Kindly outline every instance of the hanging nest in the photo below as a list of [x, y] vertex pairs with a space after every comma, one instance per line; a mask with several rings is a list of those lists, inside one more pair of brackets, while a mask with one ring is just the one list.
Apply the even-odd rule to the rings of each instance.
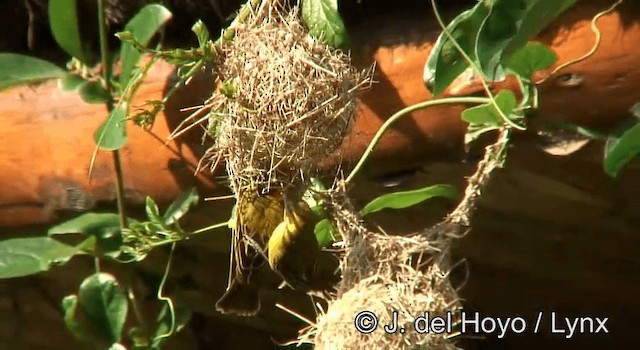
[[[366, 228], [342, 189], [336, 189], [331, 196], [332, 216], [344, 241], [344, 254], [341, 267], [342, 277], [335, 299], [329, 300], [326, 312], [320, 312], [315, 323], [302, 332], [299, 341], [313, 343], [317, 349], [411, 349], [423, 346], [428, 349], [457, 349], [451, 340], [452, 334], [421, 333], [414, 330], [413, 324], [416, 317], [421, 316], [427, 311], [433, 316], [446, 317], [447, 313], [455, 314], [460, 308], [458, 297], [449, 280], [446, 253], [442, 248], [447, 246], [448, 238], [442, 235], [439, 242], [437, 235], [391, 236], [370, 231]], [[358, 331], [354, 324], [357, 314], [363, 311], [371, 311], [378, 317], [379, 325], [373, 332], [365, 334]], [[388, 335], [381, 327], [392, 322], [393, 311], [397, 311], [398, 329], [403, 328], [405, 332]]]
[[281, 188], [305, 182], [316, 168], [318, 163], [338, 147], [350, 130], [356, 111], [356, 93], [369, 82], [369, 72], [356, 71], [352, 66], [349, 55], [309, 36], [299, 17], [297, 9], [286, 13], [278, 6], [267, 5], [267, 10], [263, 9], [247, 23], [237, 27], [234, 39], [221, 44], [216, 67], [220, 93], [215, 93], [210, 102], [212, 109], [209, 115], [209, 132], [215, 141], [212, 149], [216, 155], [215, 163], [224, 158], [232, 189], [236, 192], [251, 185], [261, 188], [277, 187]]

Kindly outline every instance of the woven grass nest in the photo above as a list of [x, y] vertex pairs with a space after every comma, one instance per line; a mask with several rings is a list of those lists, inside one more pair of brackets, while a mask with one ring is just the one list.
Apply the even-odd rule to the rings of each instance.
[[[300, 332], [299, 342], [313, 343], [317, 349], [458, 349], [451, 339], [457, 334], [441, 334], [418, 332], [414, 329], [414, 320], [428, 311], [431, 316], [445, 317], [448, 312], [455, 316], [461, 307], [456, 290], [451, 284], [448, 274], [450, 268], [447, 258], [449, 238], [437, 231], [426, 231], [410, 236], [392, 236], [372, 231], [366, 228], [361, 218], [353, 208], [343, 188], [336, 188], [331, 195], [332, 216], [343, 240], [344, 251], [341, 265], [342, 279], [337, 288], [337, 294], [328, 300], [328, 309], [319, 311], [316, 321]], [[377, 328], [370, 333], [361, 333], [355, 326], [357, 315], [363, 311], [375, 314], [379, 322]], [[383, 326], [393, 323], [393, 311], [397, 311], [397, 326], [405, 331], [387, 335]]]
[[337, 148], [350, 130], [356, 111], [356, 93], [369, 82], [368, 72], [359, 71], [352, 67], [349, 55], [309, 36], [296, 10], [285, 12], [279, 7], [269, 5], [247, 23], [237, 27], [234, 39], [222, 43], [215, 69], [222, 89], [227, 93], [215, 93], [211, 100], [212, 109], [209, 115], [209, 131], [215, 142], [213, 149], [218, 160], [224, 159], [232, 188], [237, 194], [241, 188], [254, 184], [260, 188], [283, 187], [304, 183], [316, 168], [318, 163]]

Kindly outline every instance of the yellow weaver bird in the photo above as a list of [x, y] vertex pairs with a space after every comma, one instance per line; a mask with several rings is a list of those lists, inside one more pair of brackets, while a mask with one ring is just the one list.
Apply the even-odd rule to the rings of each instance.
[[314, 233], [314, 229], [320, 218], [318, 218], [304, 201], [296, 202], [285, 201], [284, 219], [274, 230], [268, 242], [268, 261], [272, 269], [280, 274], [291, 287], [298, 290], [330, 290], [337, 281], [338, 260], [331, 252], [321, 251]]
[[227, 314], [231, 313], [244, 316], [256, 315], [260, 308], [258, 286], [252, 278], [252, 274], [264, 264], [263, 251], [273, 231], [283, 219], [284, 214], [283, 195], [281, 191], [273, 190], [263, 195], [255, 185], [241, 191], [238, 198], [235, 218], [232, 222], [233, 237], [232, 244], [230, 275], [228, 286], [226, 291], [216, 304], [216, 308], [219, 312]]

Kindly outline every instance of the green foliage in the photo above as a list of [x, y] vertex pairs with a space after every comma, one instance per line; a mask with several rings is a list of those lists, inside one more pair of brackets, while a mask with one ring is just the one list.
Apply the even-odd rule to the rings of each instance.
[[[82, 249], [97, 256], [107, 254], [114, 256], [118, 254], [111, 254], [119, 251], [122, 245], [123, 241], [119, 219], [119, 215], [111, 213], [86, 213], [77, 217], [52, 227], [48, 231], [48, 235], [53, 236], [53, 235], [80, 234], [86, 236], [86, 241], [82, 245]], [[135, 220], [129, 219], [129, 223], [135, 223]]]
[[[483, 134], [489, 131], [500, 129], [503, 125], [503, 121], [501, 115], [492, 103], [487, 103], [464, 110], [461, 118], [469, 124], [467, 133], [465, 136], [465, 145], [474, 141]], [[501, 90], [495, 97], [495, 103], [501, 112], [509, 118], [514, 119], [518, 118], [513, 113], [516, 107], [517, 103], [514, 93], [509, 90]]]
[[[425, 66], [423, 79], [431, 91], [434, 96], [440, 94], [469, 66], [469, 62], [466, 60], [447, 35], [443, 34], [438, 37]], [[482, 2], [480, 2], [470, 10], [465, 11], [452, 20], [447, 26], [448, 31], [464, 52], [471, 56], [475, 50], [476, 40], [478, 31], [489, 10]]]
[[162, 223], [165, 225], [171, 225], [175, 223], [188, 212], [188, 210], [199, 202], [199, 197], [195, 188], [195, 186], [188, 191], [181, 193], [177, 198], [168, 208], [164, 214], [162, 218]]
[[322, 248], [330, 247], [339, 237], [338, 232], [330, 219], [324, 218], [317, 223], [314, 229], [314, 233], [318, 242], [319, 246]]
[[332, 222], [328, 219], [324, 201], [318, 194], [325, 192], [327, 189], [320, 179], [312, 177], [310, 186], [304, 194], [302, 199], [306, 202], [314, 213], [316, 215], [321, 219], [314, 228], [314, 233], [318, 242], [319, 246], [323, 248], [331, 246], [339, 238], [339, 234]]
[[28, 56], [10, 53], [0, 53], [0, 90], [16, 86], [43, 81], [44, 80], [63, 77], [66, 73], [63, 69], [53, 64], [43, 60]]
[[329, 45], [335, 48], [346, 49], [349, 45], [349, 40], [345, 26], [338, 11], [338, 0], [302, 0], [302, 17], [309, 30], [311, 36], [318, 38], [324, 41]]
[[479, 67], [481, 71], [489, 81], [503, 80], [505, 76], [504, 68], [511, 56], [536, 35], [554, 19], [577, 1], [575, 0], [496, 0], [490, 3], [490, 12], [483, 22], [477, 36], [476, 55]]
[[[538, 46], [527, 47], [524, 51], [519, 51], [551, 21], [573, 4], [575, 0], [497, 0], [479, 2], [471, 9], [464, 12], [452, 20], [446, 27], [447, 31], [456, 41], [470, 61], [466, 60], [444, 31], [439, 37], [425, 65], [424, 82], [431, 87], [434, 95], [441, 94], [472, 62], [488, 81], [504, 80], [506, 67], [510, 65], [513, 73], [524, 78], [529, 78], [532, 72], [540, 69], [551, 61], [551, 56], [548, 51], [544, 51]], [[536, 57], [527, 57], [526, 53], [532, 53]], [[519, 56], [511, 60], [515, 53]]]
[[[161, 5], [156, 4], [152, 4], [144, 7], [129, 21], [125, 27], [125, 31], [129, 32], [138, 42], [141, 46], [146, 47], [148, 43], [153, 36], [172, 16], [171, 12]], [[122, 66], [122, 70], [119, 80], [121, 92], [127, 87], [132, 75], [132, 71], [140, 60], [141, 54], [131, 42], [123, 42], [120, 52], [120, 58]]]
[[108, 349], [122, 340], [122, 333], [128, 310], [128, 303], [126, 291], [120, 285], [112, 275], [104, 273], [96, 273], [86, 278], [81, 284], [77, 295], [66, 296], [62, 303], [65, 315], [64, 317], [66, 325], [79, 340], [89, 342], [99, 348]]
[[17, 277], [26, 276], [49, 270], [51, 267], [61, 265], [67, 262], [73, 256], [81, 253], [80, 248], [71, 246], [47, 237], [32, 237], [28, 238], [18, 238], [0, 241], [0, 279], [12, 278]]
[[51, 31], [56, 41], [61, 48], [71, 56], [76, 58], [86, 64], [93, 64], [90, 58], [91, 56], [85, 41], [82, 40], [79, 24], [79, 19], [77, 13], [77, 7], [76, 0], [50, 0], [48, 7], [49, 19]]
[[435, 197], [442, 197], [452, 199], [457, 199], [459, 195], [455, 187], [448, 185], [435, 185], [415, 190], [397, 192], [386, 194], [376, 198], [370, 202], [360, 211], [363, 216], [388, 208], [393, 209], [401, 209], [409, 207]]
[[62, 77], [59, 81], [59, 88], [64, 91], [68, 92], [78, 90], [83, 84], [87, 82], [84, 78], [76, 74], [66, 73]]
[[621, 169], [631, 160], [640, 154], [640, 123], [636, 123], [635, 125], [629, 128], [619, 136], [611, 136], [607, 141], [604, 158], [604, 169], [607, 174], [611, 176], [617, 176]]
[[558, 56], [549, 48], [543, 44], [535, 42], [528, 43], [513, 54], [508, 61], [506, 67], [514, 74], [519, 76], [529, 81], [535, 72], [548, 68], [556, 62]]
[[84, 81], [78, 88], [78, 92], [80, 96], [86, 103], [93, 104], [104, 104], [109, 100], [110, 96], [110, 92], [105, 89], [100, 81]]
[[124, 146], [127, 140], [126, 129], [126, 119], [128, 107], [127, 101], [123, 101], [111, 111], [108, 118], [104, 121], [94, 134], [94, 141], [99, 149], [110, 151], [118, 150]]

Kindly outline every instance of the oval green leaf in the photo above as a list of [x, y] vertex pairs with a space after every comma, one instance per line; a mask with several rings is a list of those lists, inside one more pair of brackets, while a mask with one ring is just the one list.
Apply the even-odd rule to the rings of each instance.
[[52, 266], [64, 264], [73, 256], [80, 253], [79, 248], [67, 245], [48, 237], [32, 237], [28, 238], [18, 238], [0, 241], [0, 279], [18, 277], [30, 275], [49, 270]]
[[86, 213], [79, 216], [52, 227], [48, 231], [48, 235], [56, 235], [74, 233], [81, 233], [87, 235], [99, 236], [107, 230], [114, 227], [120, 227], [118, 214], [110, 213]]
[[48, 10], [50, 26], [53, 37], [63, 50], [73, 57], [78, 59], [85, 64], [91, 65], [87, 48], [82, 40], [79, 25], [76, 0], [49, 0]]
[[66, 73], [63, 69], [49, 62], [32, 57], [18, 54], [8, 53], [0, 53], [0, 90], [12, 87], [41, 81], [51, 79], [63, 77]]
[[78, 296], [78, 305], [82, 308], [91, 324], [105, 338], [109, 340], [110, 344], [120, 341], [123, 327], [126, 319], [128, 308], [127, 296], [124, 288], [120, 286], [116, 280], [112, 275], [104, 273], [97, 273], [85, 279], [80, 286]]
[[109, 92], [105, 89], [100, 81], [85, 81], [79, 88], [79, 94], [83, 101], [90, 104], [101, 104], [107, 102], [109, 98]]
[[[463, 120], [471, 124], [496, 127], [502, 125], [503, 121], [500, 115], [493, 104], [489, 103], [469, 108], [463, 111], [461, 116]], [[507, 116], [513, 113], [513, 111], [517, 105], [515, 94], [511, 91], [507, 89], [502, 89], [495, 97], [495, 101], [499, 109]]]
[[553, 20], [577, 1], [575, 0], [494, 0], [490, 12], [484, 21], [478, 34], [476, 49], [476, 55], [481, 70], [489, 81], [499, 81], [505, 78], [504, 67], [513, 53], [519, 50]]
[[303, 0], [302, 7], [302, 17], [309, 30], [310, 35], [323, 41], [334, 48], [345, 49], [349, 47], [349, 40], [345, 25], [338, 11], [338, 5], [337, 0]]
[[150, 197], [148, 196], [146, 197], [145, 206], [145, 211], [150, 222], [151, 222], [155, 224], [162, 224], [163, 220], [160, 215], [158, 207], [154, 200]]
[[554, 64], [557, 59], [556, 54], [548, 47], [542, 43], [530, 42], [513, 54], [508, 61], [507, 68], [524, 79], [530, 80], [533, 74], [537, 71], [545, 69]]
[[314, 229], [314, 233], [320, 247], [323, 248], [331, 246], [337, 239], [338, 233], [329, 219], [321, 219], [316, 225]]
[[[425, 84], [431, 91], [434, 96], [442, 93], [469, 65], [467, 61], [453, 44], [447, 35], [443, 31], [438, 38], [433, 48], [425, 65], [423, 76], [423, 80]], [[480, 1], [475, 7], [462, 13], [455, 18], [447, 25], [447, 29], [451, 35], [468, 56], [473, 58], [475, 54], [476, 37], [483, 20], [488, 13], [488, 8]]]
[[99, 149], [110, 151], [116, 150], [121, 148], [125, 145], [127, 140], [126, 131], [126, 123], [127, 107], [125, 102], [121, 102], [117, 107], [113, 109], [105, 121], [96, 131], [94, 135], [94, 140]]
[[604, 169], [607, 174], [613, 177], [617, 176], [621, 169], [632, 159], [640, 154], [640, 122], [626, 131], [619, 137], [612, 137], [608, 139], [605, 149], [604, 165]]
[[189, 191], [182, 192], [178, 197], [169, 207], [166, 211], [163, 216], [163, 220], [165, 225], [170, 225], [174, 223], [180, 219], [183, 215], [187, 213], [190, 208], [198, 203], [199, 197], [196, 188], [192, 187]]
[[388, 208], [393, 209], [400, 209], [409, 207], [435, 197], [443, 197], [452, 199], [456, 199], [459, 195], [455, 187], [448, 185], [436, 185], [416, 190], [397, 192], [383, 195], [369, 202], [361, 211], [362, 216]]
[[[47, 231], [49, 235], [55, 235], [79, 233], [83, 234], [89, 237], [96, 237], [91, 246], [91, 241], [81, 247], [86, 251], [101, 255], [114, 252], [120, 249], [123, 241], [118, 214], [108, 213], [86, 213], [75, 218], [54, 226]], [[129, 218], [129, 223], [133, 223], [136, 221]]]
[[[170, 11], [162, 5], [156, 4], [152, 4], [144, 7], [127, 23], [124, 30], [131, 33], [141, 45], [146, 46], [153, 36], [166, 21], [170, 19], [172, 15]], [[119, 80], [122, 91], [127, 88], [133, 70], [140, 60], [141, 54], [130, 42], [124, 42], [121, 47], [120, 56], [122, 64], [122, 69]]]
[[59, 80], [59, 88], [65, 92], [74, 91], [80, 88], [83, 84], [87, 82], [84, 78], [80, 76], [75, 74], [67, 73]]

